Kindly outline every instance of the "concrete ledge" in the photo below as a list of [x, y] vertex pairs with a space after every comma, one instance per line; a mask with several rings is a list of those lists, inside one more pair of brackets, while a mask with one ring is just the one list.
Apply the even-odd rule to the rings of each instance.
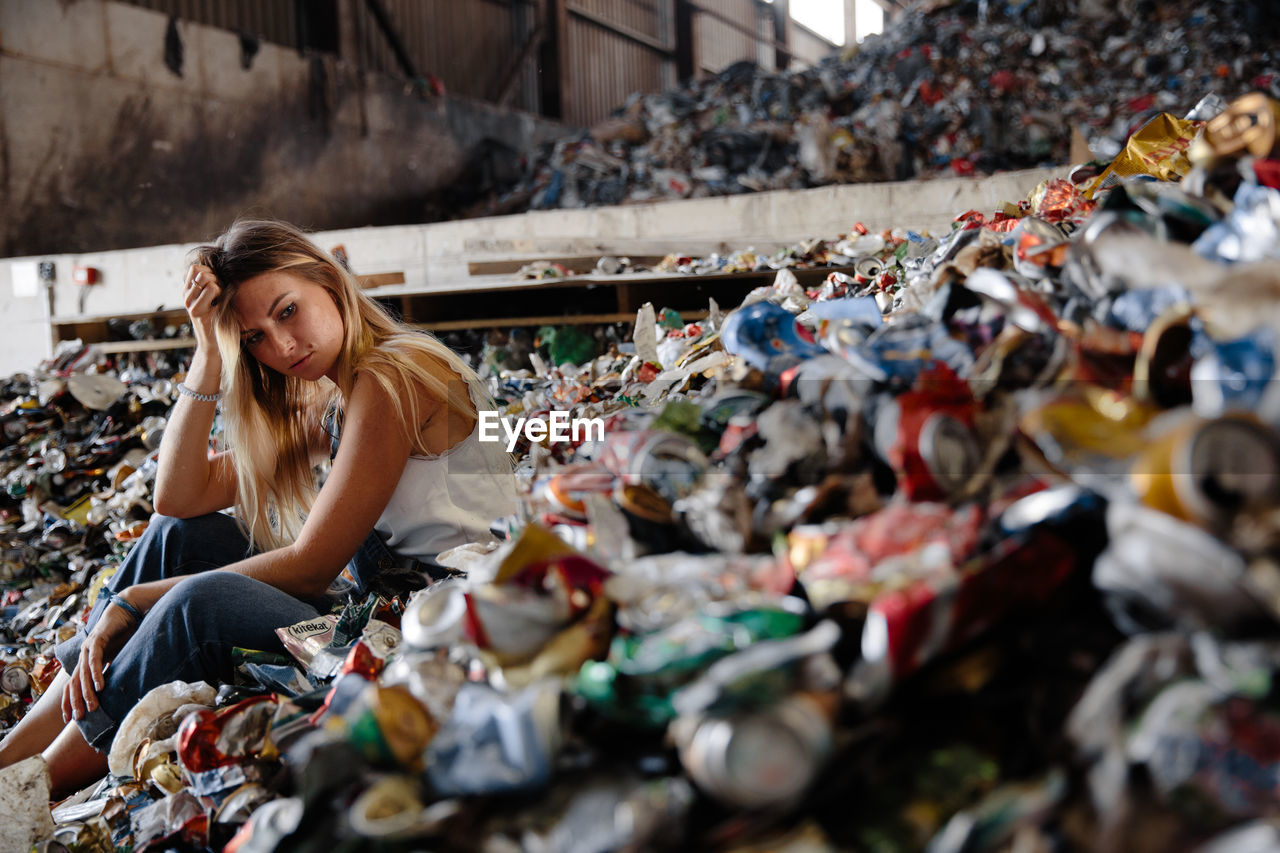
[[[430, 293], [475, 287], [478, 294], [493, 282], [468, 276], [468, 261], [616, 253], [661, 254], [672, 252], [699, 254], [753, 247], [767, 253], [805, 238], [835, 238], [860, 221], [874, 231], [898, 226], [944, 234], [957, 214], [972, 208], [988, 214], [1002, 202], [1023, 199], [1037, 184], [1062, 170], [1032, 170], [979, 179], [952, 179], [885, 184], [850, 185], [582, 210], [562, 210], [440, 223], [320, 231], [313, 238], [326, 251], [342, 244], [354, 269], [361, 274], [403, 272], [406, 283], [385, 289], [388, 294]], [[138, 249], [0, 260], [0, 304], [10, 321], [10, 333], [0, 344], [0, 374], [27, 369], [50, 354], [53, 324], [62, 321], [180, 308], [180, 284], [193, 242]], [[52, 260], [57, 268], [51, 308], [47, 293], [17, 297], [13, 283], [14, 266], [38, 260]], [[102, 280], [87, 291], [72, 281], [76, 265], [98, 268]], [[556, 314], [562, 307], [548, 304], [546, 314]]]

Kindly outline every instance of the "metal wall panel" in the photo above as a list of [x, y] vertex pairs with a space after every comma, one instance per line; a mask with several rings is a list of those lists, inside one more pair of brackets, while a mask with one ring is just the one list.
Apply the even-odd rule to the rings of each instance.
[[296, 0], [122, 0], [127, 3], [183, 19], [256, 36], [266, 41], [287, 46], [297, 46], [298, 30], [296, 15]]
[[657, 92], [669, 87], [675, 83], [673, 0], [566, 0], [567, 19], [563, 55], [568, 65], [567, 80], [569, 91], [563, 93], [564, 121], [571, 124], [589, 125], [605, 117], [633, 92]]
[[774, 52], [771, 45], [773, 29], [771, 20], [764, 20], [760, 0], [696, 0], [693, 25], [696, 62], [700, 74], [714, 73], [735, 62], [743, 60], [755, 61], [767, 68], [774, 67]]
[[565, 93], [565, 121], [571, 124], [588, 125], [606, 116], [634, 92], [656, 92], [668, 87], [673, 80], [672, 61], [641, 45], [612, 34], [592, 23], [572, 19], [568, 22], [566, 60], [569, 65], [567, 79], [571, 91]]
[[[538, 4], [521, 0], [381, 0], [419, 76], [436, 76], [449, 91], [483, 100], [497, 100], [507, 82], [512, 67], [537, 23]], [[356, 32], [357, 57], [347, 57], [365, 69], [396, 74], [403, 73], [389, 44], [364, 3], [356, 2], [352, 17]], [[511, 84], [514, 94], [506, 105], [537, 112], [536, 65], [530, 60]]]
[[607, 22], [639, 32], [664, 42], [668, 48], [673, 47], [673, 20], [671, 10], [671, 0], [571, 0], [571, 7], [599, 17]]

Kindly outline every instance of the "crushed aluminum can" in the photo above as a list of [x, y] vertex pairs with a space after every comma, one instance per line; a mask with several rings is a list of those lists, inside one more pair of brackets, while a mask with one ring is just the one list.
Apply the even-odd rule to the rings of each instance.
[[180, 841], [192, 845], [204, 845], [208, 839], [208, 816], [203, 806], [194, 795], [184, 790], [151, 803], [131, 812], [130, 819], [134, 840], [134, 850], [146, 850], [153, 842]]
[[225, 824], [245, 824], [260, 806], [275, 799], [277, 795], [258, 782], [245, 782], [229, 794], [223, 800], [214, 815], [214, 823]]
[[30, 693], [32, 685], [31, 673], [32, 663], [28, 660], [23, 659], [9, 663], [0, 674], [0, 689], [7, 693], [20, 698]]
[[1268, 394], [1275, 394], [1272, 388], [1276, 374], [1277, 334], [1271, 327], [1264, 326], [1249, 335], [1229, 341], [1211, 341], [1210, 351], [1196, 360], [1190, 371], [1193, 405], [1197, 414], [1210, 418], [1233, 411], [1261, 413]]
[[41, 654], [35, 658], [31, 671], [31, 694], [33, 699], [38, 699], [49, 687], [58, 673], [62, 668], [60, 662], [51, 654]]
[[963, 490], [977, 471], [982, 456], [973, 430], [977, 405], [967, 385], [948, 368], [941, 364], [921, 374], [912, 390], [883, 401], [876, 413], [874, 436], [878, 451], [897, 473], [899, 486], [905, 496], [914, 502], [947, 499]]
[[421, 651], [412, 649], [390, 663], [384, 672], [381, 684], [385, 686], [401, 685], [407, 688], [435, 720], [445, 720], [449, 718], [457, 692], [467, 680], [467, 672], [462, 663], [450, 659], [447, 653], [440, 650], [432, 651]]
[[1220, 530], [1238, 512], [1249, 507], [1272, 506], [1280, 499], [1280, 438], [1273, 430], [1245, 414], [1232, 414], [1209, 420], [1192, 418], [1153, 442], [1135, 460], [1130, 472], [1130, 482], [1134, 492], [1144, 505], [1211, 530]]
[[445, 580], [415, 592], [409, 599], [401, 624], [405, 641], [411, 649], [426, 650], [449, 645], [463, 636], [464, 620], [467, 610], [466, 587], [462, 582], [455, 580]]
[[268, 736], [272, 718], [277, 708], [277, 700], [272, 696], [257, 696], [242, 701], [219, 711], [199, 710], [187, 716], [179, 727], [177, 735], [179, 762], [186, 773], [194, 774], [237, 763], [256, 756], [269, 748]]
[[428, 746], [426, 759], [427, 775], [435, 791], [444, 796], [454, 796], [524, 790], [542, 786], [550, 779], [553, 762], [562, 742], [561, 695], [559, 683], [545, 679], [510, 696], [483, 685], [470, 683], [463, 686], [456, 698], [452, 715]]
[[690, 493], [696, 486], [710, 465], [709, 461], [693, 441], [681, 434], [664, 430], [636, 430], [610, 433], [606, 438], [601, 463], [625, 483], [643, 484], [651, 488], [667, 501], [672, 503]]
[[892, 686], [928, 662], [992, 627], [1013, 611], [1044, 602], [1073, 572], [1078, 556], [1059, 535], [1046, 528], [1033, 528], [1022, 540], [1004, 539], [996, 548], [946, 572], [936, 572], [879, 593], [868, 608], [861, 639], [861, 657], [850, 673], [845, 685], [846, 697], [867, 707], [876, 707], [886, 698]]
[[116, 847], [108, 826], [100, 819], [90, 819], [83, 822], [58, 827], [53, 834], [53, 840], [65, 846], [76, 853], [114, 853]]
[[726, 805], [752, 809], [788, 806], [798, 800], [816, 777], [832, 747], [832, 709], [810, 694], [794, 694], [765, 709], [722, 716], [681, 717], [672, 723], [671, 732], [678, 746], [681, 761], [693, 782]]
[[1112, 501], [1105, 512], [1109, 544], [1093, 565], [1093, 584], [1102, 592], [1113, 619], [1122, 631], [1133, 633], [1176, 625], [1195, 630], [1218, 626], [1235, 629], [1241, 626], [1270, 624], [1274, 617], [1264, 604], [1265, 597], [1249, 580], [1246, 562], [1240, 554], [1205, 529], [1139, 503]]
[[416, 699], [407, 687], [370, 684], [357, 702], [355, 709], [345, 715], [348, 721], [348, 738], [370, 762], [377, 766], [396, 766], [415, 771], [421, 769], [423, 752], [438, 729], [438, 725], [421, 702]]
[[175, 793], [183, 787], [181, 769], [176, 765], [170, 741], [156, 742], [146, 738], [138, 746], [134, 754], [133, 763], [133, 778], [141, 782], [153, 784], [167, 794]]
[[301, 824], [305, 809], [303, 801], [297, 797], [288, 797], [270, 801], [260, 806], [223, 849], [223, 853], [272, 853], [282, 841], [296, 831]]
[[1204, 130], [1204, 139], [1216, 155], [1224, 157], [1235, 156], [1246, 152], [1252, 156], [1262, 158], [1268, 157], [1280, 141], [1280, 103], [1259, 92], [1251, 92], [1230, 103], [1225, 110], [1209, 120]]
[[355, 799], [348, 812], [351, 829], [362, 838], [393, 840], [419, 838], [439, 831], [447, 820], [459, 812], [460, 806], [458, 800], [447, 800], [428, 806], [424, 805], [419, 785], [415, 779], [400, 775], [381, 777]]
[[789, 361], [786, 366], [807, 358], [822, 354], [825, 350], [821, 346], [804, 339], [799, 333], [794, 314], [771, 302], [760, 301], [740, 309], [727, 317], [721, 330], [721, 341], [728, 352], [741, 358], [752, 367], [764, 371], [772, 370], [779, 360]]
[[1280, 716], [1263, 704], [1248, 697], [1225, 695], [1208, 683], [1196, 679], [1170, 684], [1151, 701], [1128, 736], [1126, 754], [1132, 763], [1144, 765], [1158, 794], [1170, 802], [1192, 802], [1232, 817], [1257, 817], [1269, 814], [1280, 786], [1280, 760], [1273, 745], [1280, 736]]

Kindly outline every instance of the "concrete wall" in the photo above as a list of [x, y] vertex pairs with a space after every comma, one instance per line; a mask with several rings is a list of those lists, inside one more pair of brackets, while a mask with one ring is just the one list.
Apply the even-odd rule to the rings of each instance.
[[[421, 94], [388, 76], [360, 72], [332, 57], [301, 57], [297, 52], [262, 42], [250, 57], [235, 33], [179, 20], [172, 38], [167, 16], [134, 6], [100, 0], [0, 0], [0, 253], [0, 257], [145, 246], [213, 236], [243, 212], [275, 216], [320, 229], [440, 219], [431, 199], [460, 177], [481, 140], [492, 140], [520, 152], [565, 132], [558, 124], [458, 97]], [[166, 38], [171, 58], [180, 46], [182, 63], [166, 62]]]

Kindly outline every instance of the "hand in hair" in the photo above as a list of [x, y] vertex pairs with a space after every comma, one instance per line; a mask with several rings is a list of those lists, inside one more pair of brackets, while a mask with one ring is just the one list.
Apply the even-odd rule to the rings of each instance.
[[221, 287], [217, 277], [209, 266], [198, 264], [192, 264], [188, 271], [184, 282], [183, 303], [191, 319], [193, 331], [198, 347], [208, 352], [216, 350], [215, 323], [215, 308], [218, 298], [221, 294]]

